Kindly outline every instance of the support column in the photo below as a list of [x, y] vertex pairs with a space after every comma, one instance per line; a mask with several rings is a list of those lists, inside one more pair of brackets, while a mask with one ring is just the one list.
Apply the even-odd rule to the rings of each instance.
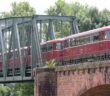
[[71, 33], [69, 34], [74, 34], [79, 33], [78, 25], [76, 19], [72, 19], [71, 24], [72, 29], [71, 27]]
[[6, 67], [5, 58], [5, 51], [4, 42], [5, 44], [2, 31], [2, 28], [0, 28], [0, 41], [2, 50], [1, 54], [2, 56], [2, 69], [4, 80], [5, 80], [7, 75], [6, 71], [7, 71]]
[[56, 74], [54, 70], [54, 69], [43, 68], [37, 69], [39, 68], [35, 69], [34, 70], [34, 78], [35, 76], [34, 81], [34, 96], [56, 96], [57, 93], [56, 90], [57, 83]]
[[[15, 38], [13, 39], [18, 40], [16, 42], [17, 43], [18, 52], [19, 52], [19, 60], [20, 60], [20, 73], [22, 78], [22, 80], [24, 76], [24, 65], [22, 61], [22, 55], [21, 55], [20, 37], [19, 37], [19, 30], [18, 30], [18, 25], [17, 25], [16, 20], [13, 22], [13, 29], [15, 34]], [[14, 47], [15, 47], [14, 50], [15, 50], [16, 47], [15, 47], [15, 44]], [[15, 51], [14, 51], [15, 52]], [[14, 54], [15, 54], [15, 53]], [[14, 59], [15, 59], [15, 58]]]
[[[53, 23], [51, 19], [49, 20], [48, 31], [48, 35], [50, 38], [50, 40], [55, 39], [55, 34], [53, 28]], [[48, 39], [49, 39], [49, 38], [48, 37]]]

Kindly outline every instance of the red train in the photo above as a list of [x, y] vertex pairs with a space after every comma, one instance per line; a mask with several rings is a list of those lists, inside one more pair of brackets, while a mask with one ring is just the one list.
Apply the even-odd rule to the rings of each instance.
[[105, 26], [107, 27], [104, 27], [88, 31], [83, 32], [69, 36], [65, 37], [66, 38], [51, 40], [41, 44], [42, 45], [42, 49], [43, 57], [45, 61], [48, 61], [52, 59], [56, 59], [56, 61], [60, 62], [60, 65], [71, 64], [76, 64], [82, 62], [92, 61], [101, 60], [110, 59], [110, 26]]
[[[48, 61], [52, 59], [54, 59], [60, 64], [58, 65], [73, 64], [77, 64], [77, 63], [100, 60], [110, 59], [110, 26], [105, 26], [107, 27], [104, 27], [88, 31], [83, 32], [69, 36], [65, 37], [65, 38], [50, 40], [46, 42], [42, 43], [41, 44], [42, 56], [44, 61]], [[25, 66], [24, 66], [26, 69], [27, 70], [31, 68], [31, 51], [30, 53], [31, 48], [29, 47], [23, 47], [25, 48], [21, 48], [21, 52], [23, 57], [23, 62]], [[9, 72], [7, 73], [11, 73], [13, 65], [15, 66], [15, 69], [16, 73], [19, 73], [20, 69], [20, 64], [19, 57], [15, 57], [15, 63], [14, 60], [10, 58], [7, 62], [7, 67]], [[2, 58], [0, 61], [0, 72], [2, 72]], [[19, 50], [15, 50], [16, 54], [18, 51]], [[13, 51], [9, 52], [12, 54], [13, 54]], [[6, 54], [8, 54], [7, 52]]]
[[[14, 69], [14, 73], [16, 75], [20, 75], [20, 59], [18, 55], [18, 49], [15, 49], [15, 55], [12, 49], [10, 52], [5, 52], [4, 55], [6, 55], [5, 60], [6, 67], [7, 71], [7, 75], [9, 76], [14, 74], [11, 72], [13, 72]], [[24, 67], [25, 72], [27, 75], [28, 76], [32, 74], [30, 74], [31, 70], [31, 53], [30, 55], [31, 48], [29, 47], [24, 47], [20, 49], [21, 51], [22, 57], [22, 61], [25, 68]], [[3, 72], [2, 69], [3, 65], [1, 64], [3, 64], [1, 52], [0, 54], [0, 76], [3, 76]]]

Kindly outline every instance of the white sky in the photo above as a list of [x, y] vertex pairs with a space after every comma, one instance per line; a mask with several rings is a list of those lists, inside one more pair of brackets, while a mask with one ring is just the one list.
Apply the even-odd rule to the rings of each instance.
[[[50, 8], [48, 7], [54, 5], [57, 0], [1, 0], [0, 3], [0, 12], [6, 11], [10, 11], [11, 9], [11, 3], [15, 1], [17, 2], [24, 1], [28, 1], [29, 2], [31, 6], [35, 8], [37, 12], [37, 14], [42, 15], [43, 15], [45, 10], [48, 8]], [[100, 10], [104, 9], [105, 8], [109, 10], [110, 10], [110, 0], [65, 0], [65, 1], [70, 3], [76, 1], [81, 3], [82, 4], [87, 4], [91, 6], [95, 6]]]

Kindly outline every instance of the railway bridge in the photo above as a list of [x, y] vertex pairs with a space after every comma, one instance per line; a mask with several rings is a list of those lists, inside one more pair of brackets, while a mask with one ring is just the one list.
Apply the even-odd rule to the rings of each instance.
[[[108, 60], [93, 62], [89, 62], [77, 64], [61, 66], [57, 67], [53, 69], [44, 68], [45, 61], [43, 61], [40, 44], [43, 40], [44, 41], [56, 38], [56, 32], [60, 30], [60, 36], [64, 38], [64, 23], [68, 24], [70, 29], [68, 33], [68, 35], [74, 34], [78, 32], [78, 29], [76, 19], [74, 16], [60, 16], [34, 15], [36, 16], [24, 17], [16, 17], [6, 18], [0, 19], [0, 83], [19, 82], [35, 81], [34, 82], [34, 96], [110, 96], [110, 61]], [[56, 25], [58, 25], [58, 28], [56, 28]]]
[[75, 65], [70, 65], [59, 67], [54, 68], [56, 69], [35, 69], [34, 72], [35, 79], [34, 86], [34, 92], [35, 92], [34, 96], [110, 96], [110, 60], [107, 60], [105, 61], [89, 62], [77, 64]]
[[44, 66], [45, 62], [42, 57], [41, 48], [40, 43], [41, 43], [48, 40], [55, 39], [56, 37], [56, 33], [59, 33], [56, 31], [59, 31], [60, 35], [60, 37], [64, 37], [64, 29], [65, 23], [69, 26], [69, 30], [68, 35], [78, 32], [78, 29], [76, 19], [74, 16], [58, 16], [40, 15], [35, 15], [33, 16], [17, 17], [1, 18], [0, 21], [0, 83], [19, 82], [29, 81], [33, 81], [34, 79], [32, 72], [33, 74], [33, 69], [37, 67], [37, 68], [42, 67]]

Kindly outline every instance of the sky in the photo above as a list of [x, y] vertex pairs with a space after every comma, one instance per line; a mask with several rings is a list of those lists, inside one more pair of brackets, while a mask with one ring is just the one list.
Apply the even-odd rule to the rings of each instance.
[[[25, 1], [29, 2], [31, 6], [35, 8], [37, 12], [37, 14], [41, 15], [45, 14], [44, 11], [51, 6], [53, 6], [57, 0], [1, 0], [0, 3], [0, 12], [6, 11], [10, 11], [11, 9], [11, 3], [15, 1], [18, 2]], [[98, 8], [99, 10], [103, 10], [105, 8], [109, 10], [110, 10], [110, 0], [64, 0], [69, 3], [77, 1], [78, 2], [84, 5], [84, 4], [88, 4], [90, 6], [94, 6]]]

